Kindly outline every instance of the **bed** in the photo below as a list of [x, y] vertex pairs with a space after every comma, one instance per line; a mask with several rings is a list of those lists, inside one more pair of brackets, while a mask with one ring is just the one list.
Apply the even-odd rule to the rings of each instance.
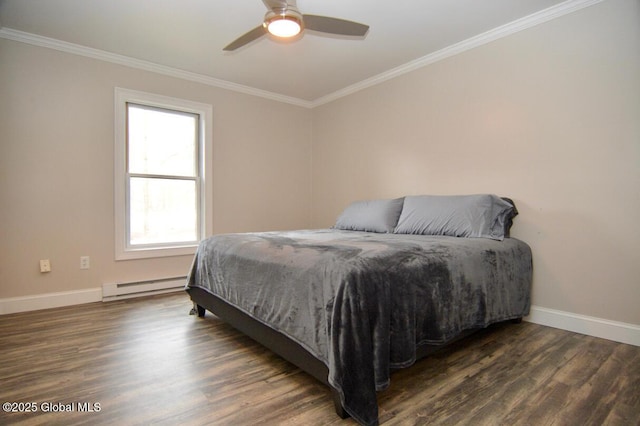
[[342, 417], [350, 416], [362, 425], [378, 425], [377, 392], [389, 387], [391, 370], [410, 366], [418, 359], [449, 343], [496, 322], [520, 319], [529, 313], [532, 276], [531, 250], [527, 244], [508, 235], [516, 211], [513, 201], [488, 194], [458, 196], [411, 196], [388, 200], [357, 201], [348, 206], [330, 229], [214, 235], [201, 243], [194, 258], [186, 288], [200, 317], [208, 310], [317, 378], [332, 389], [336, 412]]

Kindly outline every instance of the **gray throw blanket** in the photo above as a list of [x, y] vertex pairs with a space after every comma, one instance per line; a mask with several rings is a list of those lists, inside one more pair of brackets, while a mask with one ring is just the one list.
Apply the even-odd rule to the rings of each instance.
[[437, 344], [449, 341], [465, 330], [484, 327], [492, 323], [524, 316], [529, 313], [532, 276], [532, 260], [529, 246], [513, 237], [498, 241], [486, 239], [436, 236], [385, 234], [332, 230], [307, 230], [299, 231], [217, 235], [202, 242], [197, 252], [187, 286], [202, 287], [272, 328], [285, 334], [304, 347], [329, 368], [328, 382], [340, 393], [345, 410], [362, 425], [378, 424], [377, 392], [389, 386], [390, 369], [409, 366], [416, 361], [416, 349], [421, 343]]

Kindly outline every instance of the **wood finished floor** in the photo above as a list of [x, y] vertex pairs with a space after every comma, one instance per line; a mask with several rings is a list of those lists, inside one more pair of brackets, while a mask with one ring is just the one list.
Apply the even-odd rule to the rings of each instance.
[[[80, 424], [243, 425], [354, 425], [353, 420], [336, 417], [328, 388], [208, 313], [205, 319], [189, 316], [190, 303], [185, 293], [174, 294], [0, 316], [0, 402], [36, 402], [38, 413], [0, 413], [0, 425]], [[406, 369], [393, 374], [390, 388], [378, 395], [382, 425], [640, 425], [640, 348], [528, 323], [503, 324], [484, 330]], [[74, 412], [42, 412], [43, 403], [73, 404]], [[77, 403], [100, 403], [100, 412], [79, 412]]]

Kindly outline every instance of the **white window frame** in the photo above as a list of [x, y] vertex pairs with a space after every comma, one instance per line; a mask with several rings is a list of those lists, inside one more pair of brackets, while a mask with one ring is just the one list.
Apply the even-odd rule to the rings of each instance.
[[199, 115], [200, 131], [200, 138], [198, 142], [199, 176], [199, 210], [198, 215], [200, 235], [199, 240], [203, 239], [212, 229], [212, 174], [212, 154], [213, 150], [212, 133], [212, 105], [138, 91], [115, 87], [115, 147], [114, 170], [115, 243], [115, 260], [124, 260], [172, 256], [193, 255], [197, 247], [197, 243], [186, 245], [159, 244], [154, 246], [132, 247], [128, 244], [127, 232], [129, 207], [128, 208], [127, 173], [127, 104], [130, 103], [191, 113]]

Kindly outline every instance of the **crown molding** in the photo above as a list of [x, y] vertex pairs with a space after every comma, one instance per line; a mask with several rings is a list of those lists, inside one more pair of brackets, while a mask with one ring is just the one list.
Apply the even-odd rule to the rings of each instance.
[[207, 85], [290, 104], [307, 108], [311, 108], [311, 102], [227, 81], [159, 64], [84, 46], [34, 34], [4, 27], [0, 31], [0, 38], [3, 38], [32, 45], [51, 49], [125, 66]]
[[538, 25], [604, 1], [605, 0], [567, 0], [567, 1], [511, 22], [460, 42], [377, 75], [312, 101], [312, 108], [325, 104], [370, 87], [450, 57], [456, 55], [518, 32]]
[[105, 51], [8, 28], [0, 28], [0, 38], [7, 39], [87, 57], [190, 81], [307, 108], [314, 108], [426, 66], [521, 31], [599, 3], [605, 0], [568, 0], [561, 3], [465, 40], [372, 77], [311, 101], [301, 99], [242, 85], [200, 74], [174, 68]]

